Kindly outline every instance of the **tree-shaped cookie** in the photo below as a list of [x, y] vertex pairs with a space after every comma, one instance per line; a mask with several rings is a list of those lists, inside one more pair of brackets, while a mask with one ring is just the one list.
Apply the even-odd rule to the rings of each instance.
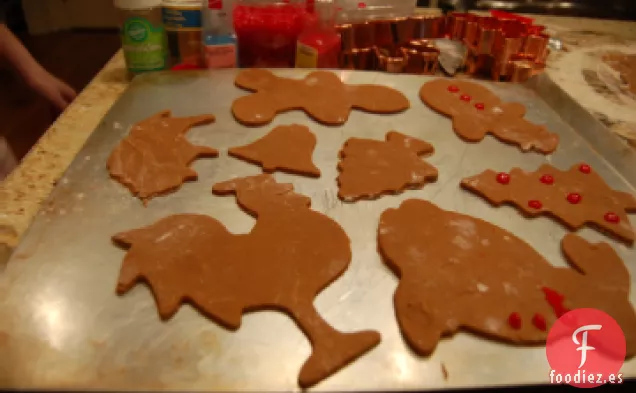
[[524, 119], [525, 107], [518, 103], [511, 103], [503, 102], [493, 93], [482, 85], [476, 83], [454, 79], [436, 79], [424, 84], [420, 90], [420, 96], [423, 101], [434, 110], [452, 118], [454, 131], [462, 138], [471, 142], [480, 142], [487, 133], [492, 133], [495, 137], [504, 142], [518, 145], [524, 151], [534, 150], [546, 154], [555, 151], [559, 142], [559, 136], [550, 132], [543, 126], [534, 124]]
[[[636, 354], [636, 313], [630, 301], [630, 280], [628, 270], [613, 249], [606, 243], [592, 244], [573, 234], [568, 234], [562, 241], [563, 252], [571, 267], [563, 268], [553, 266], [529, 245], [511, 233], [487, 222], [470, 216], [443, 210], [428, 201], [412, 199], [403, 202], [398, 209], [388, 209], [381, 215], [378, 233], [378, 245], [385, 262], [400, 278], [394, 297], [394, 306], [401, 331], [409, 345], [420, 355], [430, 355], [441, 338], [450, 336], [461, 330], [485, 336], [499, 341], [522, 344], [544, 343], [550, 328], [557, 319], [573, 308], [594, 308], [604, 311], [615, 319], [625, 334], [628, 358]], [[591, 334], [587, 343], [608, 356], [615, 354], [616, 349], [593, 343]]]
[[197, 173], [189, 167], [190, 163], [199, 157], [217, 157], [217, 150], [207, 147], [193, 145], [184, 137], [191, 127], [212, 123], [216, 119], [211, 115], [205, 115], [179, 118], [171, 116], [171, 111], [163, 111], [134, 125], [129, 134], [115, 148], [108, 159], [107, 166], [111, 176], [124, 185], [136, 196], [146, 203], [155, 196], [168, 193], [177, 189], [186, 181], [197, 179]]
[[410, 107], [408, 99], [399, 91], [382, 85], [346, 85], [334, 73], [326, 71], [317, 71], [309, 74], [301, 80], [278, 77], [269, 71], [261, 69], [248, 69], [240, 72], [234, 81], [237, 86], [255, 93], [236, 99], [232, 106], [232, 111], [236, 119], [243, 124], [253, 126], [264, 125], [272, 121], [277, 114], [291, 110], [303, 110], [316, 121], [329, 125], [340, 125], [346, 122], [352, 109], [358, 109], [373, 113], [385, 114], [402, 112]]
[[567, 171], [562, 171], [545, 163], [536, 172], [526, 172], [516, 167], [508, 173], [498, 173], [488, 170], [478, 175], [463, 179], [461, 185], [465, 188], [480, 195], [496, 206], [506, 203], [514, 204], [527, 216], [549, 215], [559, 220], [572, 229], [577, 229], [588, 223], [631, 243], [634, 239], [634, 233], [626, 212], [636, 212], [636, 198], [630, 194], [611, 189], [600, 176], [588, 164], [577, 164]]
[[384, 194], [401, 192], [405, 189], [421, 188], [427, 182], [436, 180], [438, 175], [437, 169], [423, 160], [420, 156], [433, 154], [434, 150], [433, 146], [421, 140], [407, 136], [395, 131], [391, 131], [386, 134], [386, 141], [380, 141], [368, 139], [351, 138], [346, 141], [340, 153], [341, 160], [338, 166], [340, 173], [338, 178], [339, 190], [338, 197], [345, 201], [353, 201], [361, 199], [374, 199]]
[[[341, 227], [326, 216], [310, 209], [311, 198], [294, 193], [292, 184], [278, 184], [271, 175], [265, 175], [237, 179], [214, 185], [214, 192], [221, 195], [235, 194], [241, 207], [258, 221], [248, 234], [232, 234], [217, 220], [204, 215], [184, 214], [170, 216], [150, 226], [114, 235], [114, 241], [129, 249], [123, 262], [117, 288], [118, 294], [124, 294], [142, 280], [148, 283], [155, 297], [160, 317], [170, 319], [184, 302], [188, 302], [229, 329], [239, 329], [243, 312], [265, 309], [279, 309], [295, 320], [312, 345], [312, 354], [302, 367], [298, 383], [303, 387], [308, 387], [329, 376], [379, 343], [380, 335], [373, 331], [345, 333], [336, 330], [321, 317], [314, 307], [313, 302], [318, 293], [346, 271], [351, 259], [350, 241]], [[272, 353], [272, 361], [276, 361], [277, 353]]]
[[294, 124], [293, 125], [276, 127], [264, 137], [246, 146], [229, 148], [228, 154], [252, 163], [260, 164], [265, 172], [273, 172], [277, 170], [298, 174], [319, 177], [321, 172], [314, 164], [312, 160], [313, 152], [316, 145], [316, 137], [306, 126]]

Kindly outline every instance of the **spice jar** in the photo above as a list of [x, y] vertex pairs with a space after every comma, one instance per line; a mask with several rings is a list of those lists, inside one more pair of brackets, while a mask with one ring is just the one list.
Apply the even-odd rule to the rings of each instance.
[[203, 58], [201, 49], [202, 35], [202, 5], [201, 0], [163, 0], [163, 23], [167, 33], [168, 47], [171, 66], [180, 66], [184, 65], [203, 66]]
[[168, 62], [167, 40], [165, 30], [162, 24], [162, 0], [114, 0], [114, 5], [119, 11], [122, 45], [128, 71], [134, 74], [166, 69]]
[[304, 27], [315, 22], [315, 16], [308, 11], [306, 1], [238, 0], [234, 8], [233, 21], [238, 43], [240, 67], [294, 67], [297, 41]]

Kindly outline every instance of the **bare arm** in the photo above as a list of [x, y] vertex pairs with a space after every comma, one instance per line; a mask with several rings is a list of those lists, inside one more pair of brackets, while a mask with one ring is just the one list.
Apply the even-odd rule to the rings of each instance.
[[9, 30], [5, 24], [0, 23], [0, 57], [5, 57], [24, 79], [31, 88], [46, 98], [60, 110], [64, 110], [76, 95], [75, 91], [69, 86], [45, 70], [31, 55], [13, 33]]

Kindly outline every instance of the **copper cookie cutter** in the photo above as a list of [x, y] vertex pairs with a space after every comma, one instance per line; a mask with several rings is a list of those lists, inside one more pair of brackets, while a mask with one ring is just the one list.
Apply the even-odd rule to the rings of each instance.
[[375, 37], [374, 26], [367, 22], [354, 24], [342, 24], [335, 27], [341, 36], [340, 68], [346, 69], [367, 70], [376, 70]]
[[550, 37], [542, 33], [545, 27], [531, 25], [516, 19], [501, 19], [490, 17], [467, 17], [462, 14], [454, 19], [461, 25], [462, 35], [462, 40], [468, 49], [467, 57], [465, 62], [468, 74], [486, 73], [496, 80], [504, 79], [519, 82], [524, 81], [544, 68], [546, 59], [549, 53], [548, 44]]
[[420, 74], [432, 74], [436, 72], [438, 63], [439, 51], [428, 38], [437, 38], [443, 34], [445, 18], [441, 16], [420, 15], [406, 18], [396, 18], [337, 25], [337, 29], [341, 36], [342, 48], [340, 59], [340, 67], [346, 69], [369, 70], [379, 69], [387, 72], [396, 73], [406, 72]]
[[431, 41], [425, 40], [412, 40], [406, 45], [395, 47], [377, 47], [376, 52], [378, 60], [378, 66], [380, 70], [391, 73], [433, 74], [437, 71], [438, 65], [438, 60], [440, 52]]

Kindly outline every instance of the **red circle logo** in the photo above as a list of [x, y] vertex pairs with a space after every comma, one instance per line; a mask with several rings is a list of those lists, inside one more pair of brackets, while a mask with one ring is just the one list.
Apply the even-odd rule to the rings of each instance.
[[623, 382], [620, 370], [624, 362], [626, 351], [626, 343], [624, 334], [620, 326], [609, 314], [596, 309], [587, 308], [573, 310], [560, 317], [553, 325], [547, 338], [546, 349], [547, 358], [551, 368], [550, 373], [550, 383], [559, 384], [567, 384], [582, 388], [592, 388], [608, 383], [615, 384]]

